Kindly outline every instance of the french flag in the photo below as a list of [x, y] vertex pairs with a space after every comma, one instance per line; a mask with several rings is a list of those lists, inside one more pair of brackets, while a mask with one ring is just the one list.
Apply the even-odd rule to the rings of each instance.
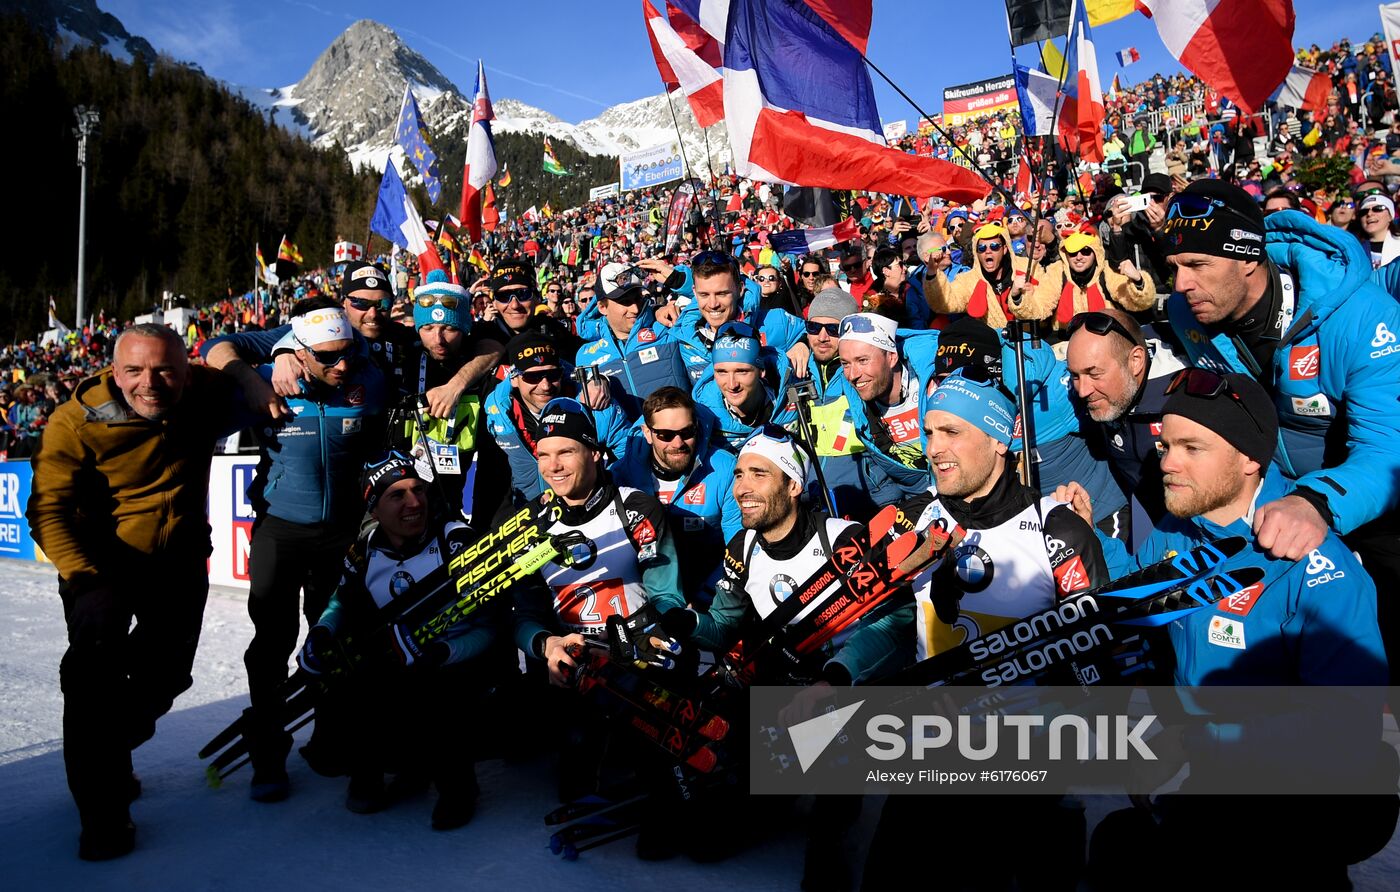
[[769, 235], [769, 245], [774, 251], [789, 254], [806, 254], [826, 249], [840, 243], [858, 238], [860, 234], [858, 222], [853, 218], [849, 218], [832, 226], [776, 232]]
[[682, 88], [700, 127], [708, 127], [723, 119], [723, 79], [718, 69], [722, 63], [721, 44], [683, 11], [662, 0], [667, 14], [662, 16], [649, 0], [642, 0], [642, 8], [655, 61], [667, 91]]
[[459, 215], [474, 243], [483, 239], [482, 191], [498, 170], [490, 124], [494, 117], [482, 63], [479, 59], [478, 69], [463, 179], [463, 188]]
[[1153, 19], [1164, 45], [1183, 66], [1236, 103], [1244, 114], [1254, 114], [1288, 75], [1293, 62], [1292, 42], [1295, 20], [1291, 0], [1137, 0], [1140, 10]]
[[1095, 47], [1091, 38], [1088, 16], [1083, 0], [1074, 0], [1071, 14], [1066, 56], [1066, 76], [1058, 126], [1060, 138], [1068, 151], [1077, 151], [1080, 157], [1086, 161], [1100, 163], [1105, 160], [1102, 126], [1105, 118], [1105, 113]]
[[[943, 160], [916, 156], [886, 147], [872, 85], [864, 61], [872, 17], [871, 0], [732, 0], [729, 6], [723, 49], [724, 111], [738, 175], [769, 182], [837, 189], [869, 190], [902, 195], [937, 196], [966, 204], [988, 195], [991, 187], [973, 172]], [[702, 17], [708, 3], [700, 1]], [[712, 34], [703, 17], [699, 22]]]
[[1273, 97], [1274, 101], [1285, 107], [1317, 112], [1324, 110], [1332, 85], [1331, 78], [1325, 73], [1312, 70], [1295, 64]]
[[1125, 67], [1140, 60], [1140, 55], [1136, 48], [1130, 47], [1119, 51], [1115, 54], [1120, 67]]

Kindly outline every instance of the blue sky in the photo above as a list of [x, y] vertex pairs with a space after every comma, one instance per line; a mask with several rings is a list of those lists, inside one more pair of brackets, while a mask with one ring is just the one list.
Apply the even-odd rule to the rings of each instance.
[[[659, 80], [650, 53], [639, 0], [498, 0], [415, 4], [289, 0], [200, 0], [98, 0], [98, 5], [161, 50], [199, 65], [211, 75], [244, 86], [282, 86], [298, 81], [329, 42], [357, 18], [372, 18], [390, 26], [465, 92], [471, 91], [477, 57], [483, 57], [493, 98], [515, 98], [577, 123], [612, 105], [659, 92]], [[1008, 74], [1010, 70], [1003, 4], [990, 0], [876, 0], [869, 57], [929, 113], [941, 110], [942, 87]], [[1177, 68], [1148, 19], [1135, 15], [1094, 30], [1104, 86], [1118, 73], [1130, 84]], [[1296, 0], [1295, 45], [1329, 44], [1342, 35], [1364, 40], [1380, 28], [1376, 4], [1335, 0]], [[912, 108], [876, 77], [877, 100], [885, 121], [915, 118]], [[1112, 53], [1130, 46], [1138, 48], [1143, 60], [1122, 70]]]

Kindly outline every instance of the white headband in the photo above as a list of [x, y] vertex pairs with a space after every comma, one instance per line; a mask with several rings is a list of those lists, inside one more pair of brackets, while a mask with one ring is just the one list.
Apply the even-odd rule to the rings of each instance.
[[319, 344], [331, 341], [353, 339], [353, 329], [344, 310], [339, 308], [315, 310], [292, 318], [291, 323], [294, 337], [303, 347], [312, 348]]
[[839, 330], [839, 340], [866, 343], [887, 352], [896, 353], [897, 324], [895, 320], [875, 313], [858, 313], [843, 317]]
[[792, 440], [780, 441], [759, 432], [754, 434], [741, 448], [739, 455], [756, 454], [773, 462], [784, 474], [805, 487], [806, 483], [806, 462], [804, 456]]

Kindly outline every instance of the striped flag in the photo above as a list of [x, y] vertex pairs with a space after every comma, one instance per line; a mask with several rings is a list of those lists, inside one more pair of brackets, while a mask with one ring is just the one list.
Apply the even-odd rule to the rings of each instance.
[[494, 116], [484, 71], [484, 64], [479, 60], [476, 87], [472, 110], [472, 120], [469, 132], [459, 216], [473, 242], [481, 240], [483, 227], [481, 193], [498, 171], [490, 123]]
[[497, 184], [499, 187], [504, 188], [510, 186], [511, 182], [511, 177], [507, 163], [503, 168], [503, 172]]
[[1125, 67], [1140, 60], [1140, 55], [1136, 48], [1129, 47], [1117, 52], [1116, 55], [1119, 65]]
[[1245, 114], [1254, 114], [1287, 76], [1294, 59], [1292, 45], [1296, 17], [1290, 0], [1137, 0], [1145, 13], [1151, 17], [1165, 46], [1182, 65], [1224, 95], [1235, 101]]
[[278, 255], [278, 260], [293, 263], [299, 265], [303, 264], [303, 258], [296, 245], [290, 242], [285, 234], [279, 246]]
[[770, 234], [768, 243], [776, 252], [792, 254], [805, 254], [831, 247], [839, 243], [860, 237], [859, 225], [855, 218], [849, 218], [832, 226], [784, 231]]
[[552, 148], [549, 138], [545, 137], [544, 142], [543, 167], [544, 171], [557, 176], [565, 176], [569, 175], [568, 171], [560, 165]]

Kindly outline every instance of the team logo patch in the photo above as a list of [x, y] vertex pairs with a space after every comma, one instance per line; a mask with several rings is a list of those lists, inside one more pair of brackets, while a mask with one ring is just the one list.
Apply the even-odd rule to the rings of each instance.
[[1218, 609], [1241, 617], [1248, 615], [1263, 590], [1263, 582], [1250, 585], [1218, 603]]
[[345, 397], [347, 403], [352, 406], [359, 406], [364, 403], [365, 395], [365, 391], [362, 385], [357, 384], [351, 386], [346, 390]]
[[1150, 433], [1154, 436], [1161, 436], [1163, 427], [1162, 422], [1153, 422], [1149, 423], [1149, 427]]
[[1209, 644], [1243, 651], [1246, 647], [1244, 621], [1240, 619], [1236, 619], [1219, 616], [1213, 616], [1207, 630], [1207, 639]]
[[639, 546], [645, 546], [650, 545], [656, 541], [656, 531], [650, 520], [643, 520], [632, 530], [635, 540]]
[[637, 339], [639, 343], [651, 343], [657, 340], [657, 336], [651, 328], [642, 328], [637, 335]]
[[783, 602], [794, 593], [796, 584], [794, 579], [784, 574], [779, 574], [772, 578], [769, 585], [770, 593], [774, 600], [779, 602]]
[[700, 483], [685, 493], [682, 500], [685, 504], [696, 505], [702, 505], [705, 499], [706, 483]]
[[1323, 394], [1316, 394], [1309, 397], [1291, 397], [1292, 410], [1295, 415], [1318, 417], [1326, 417], [1332, 414], [1329, 399]]
[[1311, 345], [1310, 346], [1294, 347], [1290, 350], [1289, 375], [1292, 380], [1306, 380], [1316, 378], [1320, 367], [1320, 345]]
[[1089, 589], [1089, 579], [1080, 556], [1075, 557], [1054, 571], [1059, 591], [1064, 595], [1068, 595], [1074, 592]]

